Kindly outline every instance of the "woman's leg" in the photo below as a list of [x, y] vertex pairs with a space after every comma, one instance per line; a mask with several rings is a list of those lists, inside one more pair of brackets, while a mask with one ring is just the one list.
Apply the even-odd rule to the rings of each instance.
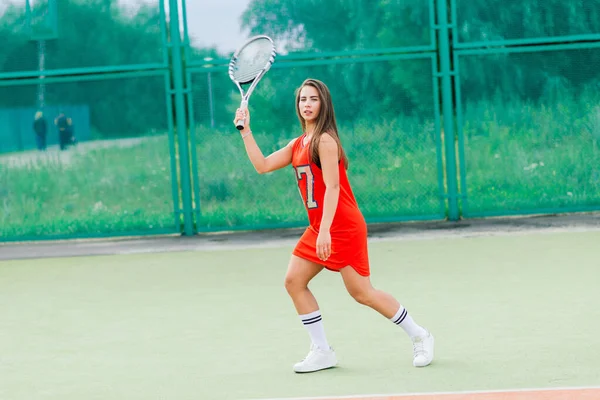
[[345, 285], [348, 292], [358, 303], [372, 308], [387, 318], [391, 318], [395, 315], [401, 305], [394, 297], [387, 293], [376, 289], [372, 285], [369, 277], [360, 275], [351, 267], [347, 267], [340, 270]]
[[328, 350], [330, 347], [327, 341], [321, 315], [318, 304], [314, 296], [308, 287], [309, 282], [323, 269], [323, 266], [296, 256], [292, 254], [285, 280], [285, 287], [292, 300], [302, 322], [308, 332], [313, 344], [322, 349]]
[[313, 372], [335, 366], [337, 362], [336, 358], [327, 341], [321, 315], [318, 304], [313, 294], [308, 288], [308, 284], [323, 268], [323, 266], [296, 256], [292, 254], [285, 280], [285, 287], [292, 300], [302, 322], [309, 334], [312, 343], [311, 350], [306, 358], [302, 361], [294, 365], [295, 372]]
[[413, 342], [414, 357], [413, 364], [416, 366], [425, 366], [432, 362], [433, 356], [433, 337], [426, 329], [414, 322], [412, 318], [405, 309], [394, 297], [387, 293], [373, 288], [369, 277], [360, 275], [351, 267], [346, 267], [340, 271], [346, 287], [349, 293], [357, 302], [373, 309], [401, 327], [409, 336]]
[[285, 287], [292, 300], [299, 315], [308, 314], [318, 310], [318, 304], [312, 293], [308, 288], [308, 284], [324, 267], [315, 263], [296, 256], [292, 254], [288, 267], [285, 279]]

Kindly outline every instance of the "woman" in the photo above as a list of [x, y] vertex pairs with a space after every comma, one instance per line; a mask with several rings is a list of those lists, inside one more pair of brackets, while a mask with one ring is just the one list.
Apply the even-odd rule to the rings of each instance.
[[247, 109], [237, 109], [234, 121], [245, 119], [245, 128], [240, 132], [249, 158], [258, 173], [267, 173], [292, 164], [310, 224], [300, 239], [292, 254], [285, 280], [285, 286], [312, 341], [311, 349], [306, 358], [293, 366], [296, 372], [312, 372], [333, 367], [337, 364], [335, 353], [327, 341], [318, 303], [308, 287], [309, 281], [325, 268], [329, 270], [339, 272], [350, 295], [359, 303], [370, 307], [404, 329], [413, 342], [413, 365], [417, 367], [427, 366], [432, 362], [434, 353], [434, 338], [426, 329], [417, 324], [394, 297], [371, 286], [367, 242], [367, 227], [351, 189], [346, 172], [348, 160], [340, 142], [330, 91], [323, 82], [313, 79], [306, 79], [296, 93], [296, 110], [304, 133], [283, 148], [265, 158], [253, 137], [250, 127], [250, 115]]

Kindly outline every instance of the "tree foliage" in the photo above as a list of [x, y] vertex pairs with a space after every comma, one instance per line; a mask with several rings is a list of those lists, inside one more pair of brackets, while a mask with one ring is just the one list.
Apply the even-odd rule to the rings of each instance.
[[[273, 37], [282, 53], [308, 52], [318, 59], [324, 53], [371, 49], [383, 49], [430, 45], [435, 39], [431, 25], [434, 14], [429, 1], [387, 0], [251, 0], [241, 19], [241, 25], [252, 34], [267, 34]], [[390, 120], [399, 114], [431, 119], [435, 102], [431, 58], [365, 62], [341, 55], [328, 65], [315, 63], [285, 68], [277, 63], [260, 84], [251, 100], [253, 112], [262, 129], [281, 135], [297, 123], [293, 114], [294, 91], [308, 76], [324, 80], [332, 90], [339, 119], [347, 123], [378, 119]], [[117, 0], [58, 0], [58, 39], [46, 41], [46, 69], [57, 69], [153, 63], [161, 63], [165, 53], [158, 7], [144, 4], [133, 15], [120, 7]], [[477, 56], [461, 56], [460, 69], [461, 94], [467, 102], [499, 97], [541, 101], [565, 91], [577, 93], [599, 84], [600, 50], [563, 50], [543, 52], [505, 53]], [[457, 22], [454, 32], [461, 43], [600, 33], [600, 0], [581, 0], [569, 2], [562, 0], [456, 0]], [[56, 104], [89, 104], [94, 130], [105, 136], [146, 133], [152, 129], [166, 129], [165, 87], [163, 78], [140, 78], [48, 84], [46, 102]], [[230, 125], [233, 110], [239, 105], [239, 95], [224, 70], [192, 73], [191, 85], [196, 123], [207, 126]], [[0, 33], [4, 40], [0, 52], [0, 72], [35, 71], [38, 66], [38, 44], [27, 33], [25, 8], [9, 4], [0, 20]], [[29, 85], [0, 87], [0, 107], [36, 106], [36, 86]], [[210, 48], [191, 48], [191, 60], [207, 60], [229, 56]], [[43, 8], [36, 8], [33, 13], [44, 12]]]
[[[163, 55], [159, 10], [149, 5], [142, 5], [134, 15], [128, 15], [125, 10], [117, 6], [117, 0], [57, 0], [58, 14], [58, 38], [45, 41], [45, 70], [51, 70], [131, 64], [161, 63]], [[90, 108], [92, 123], [95, 130], [105, 136], [127, 135], [134, 133], [145, 133], [151, 129], [166, 129], [165, 87], [163, 78], [129, 78], [114, 80], [91, 80], [63, 83], [51, 83], [46, 85], [45, 103], [61, 106], [72, 104], [87, 104]], [[27, 27], [25, 8], [10, 5], [2, 17], [0, 28], [4, 43], [0, 51], [0, 72], [37, 71], [39, 62], [38, 41], [33, 40]], [[37, 85], [0, 87], [0, 107], [37, 107]]]

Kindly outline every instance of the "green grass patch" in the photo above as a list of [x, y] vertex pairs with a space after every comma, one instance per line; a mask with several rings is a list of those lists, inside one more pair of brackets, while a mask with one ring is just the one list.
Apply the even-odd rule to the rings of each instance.
[[83, 145], [61, 153], [48, 154], [29, 152], [18, 156], [12, 155], [9, 163], [7, 156], [0, 160], [0, 222], [2, 237], [103, 234], [109, 235], [117, 233], [134, 231], [145, 232], [161, 229], [175, 228], [169, 161], [168, 143], [166, 138], [149, 138], [129, 147], [114, 146], [93, 148]]
[[600, 149], [598, 145], [600, 138], [600, 108], [588, 99], [578, 100], [568, 97], [551, 107], [520, 103], [501, 102], [473, 104], [466, 108], [464, 128], [465, 146], [466, 183], [469, 212], [515, 212], [539, 209], [552, 209], [600, 206]]
[[[179, 231], [180, 223], [175, 221], [168, 139], [165, 135], [123, 144], [119, 140], [108, 146], [86, 143], [52, 158], [35, 152], [0, 157], [0, 225], [3, 238], [40, 237], [51, 235], [110, 235], [130, 232]], [[467, 213], [505, 213], [534, 212], [541, 209], [564, 209], [600, 206], [600, 110], [593, 101], [568, 98], [551, 107], [521, 103], [491, 102], [468, 104], [463, 113], [466, 177]], [[441, 200], [436, 135], [433, 121], [404, 117], [395, 120], [375, 123], [358, 122], [350, 126], [341, 124], [343, 143], [350, 160], [349, 177], [361, 209], [368, 219], [378, 220], [445, 215], [445, 203]], [[248, 159], [242, 142], [235, 131], [221, 131], [198, 127], [195, 131], [199, 200], [196, 216], [199, 230], [212, 230], [306, 224], [306, 217], [291, 167], [265, 175], [257, 174]], [[290, 131], [289, 137], [276, 137], [256, 132], [256, 138], [265, 155], [282, 147], [300, 132]]]

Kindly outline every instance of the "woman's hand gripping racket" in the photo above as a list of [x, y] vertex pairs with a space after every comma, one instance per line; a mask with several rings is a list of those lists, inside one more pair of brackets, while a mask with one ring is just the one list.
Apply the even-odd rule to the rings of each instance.
[[[242, 99], [240, 107], [242, 109], [247, 108], [249, 99], [251, 94], [258, 83], [264, 75], [270, 68], [274, 61], [276, 54], [275, 47], [272, 39], [264, 35], [252, 37], [234, 53], [229, 65], [229, 75], [240, 91]], [[236, 121], [236, 129], [243, 130], [245, 126], [245, 119]], [[241, 85], [247, 85], [251, 84], [245, 93]]]

